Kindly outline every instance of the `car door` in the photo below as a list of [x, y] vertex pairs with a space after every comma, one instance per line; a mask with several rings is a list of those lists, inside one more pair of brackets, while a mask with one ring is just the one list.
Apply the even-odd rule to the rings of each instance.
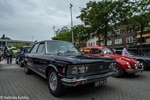
[[37, 49], [39, 45], [39, 43], [38, 43], [34, 45], [31, 50], [26, 56], [26, 57], [28, 61], [28, 63], [27, 63], [29, 67], [33, 69], [34, 70], [36, 70], [35, 66], [36, 64], [35, 63], [37, 62], [35, 57], [36, 55]]
[[45, 43], [43, 42], [39, 44], [36, 55], [34, 56], [36, 59], [35, 67], [38, 72], [42, 74], [43, 73], [45, 72], [43, 68], [42, 69], [42, 65], [44, 61], [43, 57], [45, 53]]

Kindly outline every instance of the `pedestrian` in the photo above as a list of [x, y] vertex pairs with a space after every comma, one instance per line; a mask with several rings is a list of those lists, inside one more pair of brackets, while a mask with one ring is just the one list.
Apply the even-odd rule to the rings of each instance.
[[6, 54], [7, 46], [4, 46], [3, 53], [3, 59], [6, 59], [7, 58]]
[[122, 56], [129, 56], [128, 50], [129, 46], [127, 45], [126, 44], [122, 51]]
[[7, 61], [8, 64], [11, 64], [12, 63], [13, 51], [10, 45], [6, 51]]

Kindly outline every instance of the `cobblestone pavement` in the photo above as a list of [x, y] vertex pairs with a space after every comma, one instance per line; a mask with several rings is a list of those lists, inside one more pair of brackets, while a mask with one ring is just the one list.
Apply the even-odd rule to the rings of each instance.
[[71, 88], [67, 90], [66, 94], [60, 97], [55, 97], [50, 94], [46, 80], [36, 74], [26, 75], [24, 72], [24, 68], [14, 63], [14, 62], [10, 65], [6, 64], [6, 61], [2, 61], [1, 63], [0, 61], [0, 100], [17, 100], [15, 99], [22, 100], [150, 100], [150, 71], [145, 71], [142, 75], [138, 76], [128, 76], [121, 78], [114, 78], [112, 77], [108, 78], [108, 83], [104, 85], [97, 88], [90, 87], [89, 85], [87, 86], [78, 87], [74, 88]]

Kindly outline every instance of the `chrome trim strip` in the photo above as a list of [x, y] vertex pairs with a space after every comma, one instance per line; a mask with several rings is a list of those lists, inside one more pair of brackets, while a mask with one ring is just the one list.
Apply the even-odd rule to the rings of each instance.
[[27, 67], [29, 68], [36, 73], [42, 77], [46, 79], [47, 79], [46, 76], [38, 72], [32, 68], [31, 67]]

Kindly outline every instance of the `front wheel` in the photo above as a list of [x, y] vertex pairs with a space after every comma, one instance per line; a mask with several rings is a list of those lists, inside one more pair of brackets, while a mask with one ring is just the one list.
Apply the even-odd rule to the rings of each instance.
[[57, 97], [62, 95], [65, 91], [65, 87], [62, 85], [60, 77], [58, 75], [54, 69], [52, 69], [49, 71], [48, 78], [48, 83], [49, 89], [52, 95], [56, 96]]
[[143, 64], [144, 71], [145, 70], [149, 69], [148, 68], [145, 62], [143, 61], [138, 61]]
[[118, 78], [123, 76], [124, 72], [122, 68], [119, 64], [116, 64], [115, 69], [115, 75], [114, 73], [113, 77], [118, 77]]

